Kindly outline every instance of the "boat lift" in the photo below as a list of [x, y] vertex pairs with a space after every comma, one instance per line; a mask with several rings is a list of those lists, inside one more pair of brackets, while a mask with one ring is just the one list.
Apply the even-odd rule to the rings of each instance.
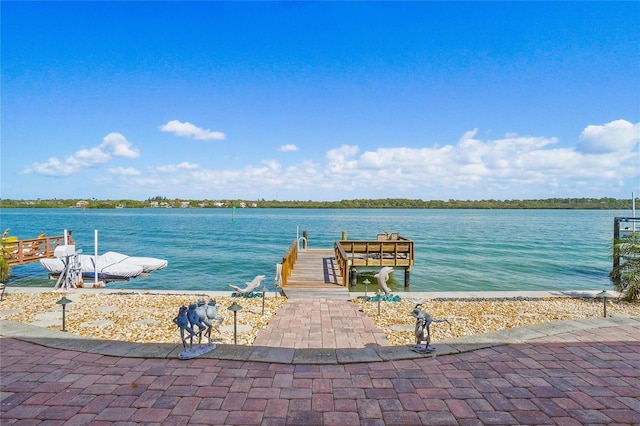
[[53, 289], [61, 289], [68, 290], [72, 288], [78, 288], [83, 283], [82, 272], [82, 268], [79, 260], [79, 256], [82, 252], [82, 249], [76, 250], [75, 245], [64, 245], [56, 247], [54, 251], [55, 257], [61, 259], [65, 266], [56, 283]]

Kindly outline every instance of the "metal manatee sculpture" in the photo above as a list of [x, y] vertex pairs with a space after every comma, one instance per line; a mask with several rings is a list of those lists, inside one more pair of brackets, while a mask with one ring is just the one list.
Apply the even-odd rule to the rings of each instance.
[[391, 293], [391, 291], [387, 285], [386, 283], [388, 280], [390, 275], [393, 271], [393, 267], [382, 267], [378, 273], [374, 275], [378, 282], [379, 287], [384, 291], [387, 295]]

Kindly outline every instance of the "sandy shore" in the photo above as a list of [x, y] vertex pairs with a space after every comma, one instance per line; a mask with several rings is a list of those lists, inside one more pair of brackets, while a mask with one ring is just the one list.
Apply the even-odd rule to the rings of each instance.
[[[73, 301], [66, 306], [65, 325], [68, 332], [79, 335], [114, 340], [144, 343], [180, 343], [179, 331], [172, 320], [177, 315], [179, 307], [201, 299], [208, 300], [215, 296], [220, 314], [225, 318], [219, 333], [214, 333], [214, 342], [233, 344], [233, 313], [226, 309], [235, 301], [243, 307], [237, 314], [238, 344], [251, 345], [260, 329], [264, 328], [286, 299], [268, 294], [263, 303], [263, 298], [236, 298], [210, 293], [182, 293], [134, 291], [128, 292], [97, 291], [65, 292], [42, 290], [33, 292], [9, 291], [0, 304], [0, 318], [57, 329], [61, 328], [62, 308], [57, 302], [64, 296]], [[433, 341], [560, 320], [603, 317], [603, 302], [592, 298], [555, 297], [539, 299], [486, 299], [480, 298], [451, 300], [406, 298], [399, 302], [382, 302], [378, 313], [378, 303], [354, 299], [355, 303], [383, 330], [393, 345], [414, 344], [413, 328], [416, 320], [410, 315], [417, 303], [434, 318], [447, 319], [449, 323], [433, 324], [431, 328]], [[607, 303], [607, 316], [640, 316], [640, 303], [626, 303], [613, 299]]]

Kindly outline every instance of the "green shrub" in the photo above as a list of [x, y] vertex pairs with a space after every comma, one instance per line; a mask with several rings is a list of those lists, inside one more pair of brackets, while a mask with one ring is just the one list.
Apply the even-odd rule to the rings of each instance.
[[613, 251], [613, 256], [620, 260], [619, 264], [613, 268], [609, 275], [615, 290], [620, 292], [625, 300], [632, 301], [640, 299], [640, 233], [634, 232], [621, 237], [618, 241], [614, 242]]

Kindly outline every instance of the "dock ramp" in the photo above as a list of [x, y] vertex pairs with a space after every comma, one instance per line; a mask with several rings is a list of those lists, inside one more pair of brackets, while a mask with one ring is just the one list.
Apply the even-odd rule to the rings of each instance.
[[283, 289], [286, 296], [290, 299], [317, 299], [350, 300], [351, 296], [347, 287], [341, 285], [342, 281], [339, 268], [335, 261], [335, 252], [331, 249], [308, 249], [299, 251], [295, 265], [291, 272]]

